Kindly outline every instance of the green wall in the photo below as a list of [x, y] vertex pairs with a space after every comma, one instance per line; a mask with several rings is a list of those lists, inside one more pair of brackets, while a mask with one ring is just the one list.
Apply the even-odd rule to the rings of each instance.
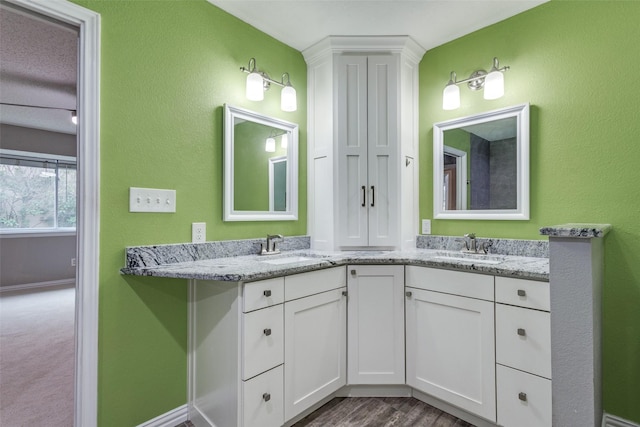
[[[300, 161], [300, 220], [286, 222], [226, 223], [222, 221], [223, 181], [223, 104], [228, 103], [300, 124], [300, 159], [306, 159], [306, 65], [301, 54], [202, 0], [140, 1], [73, 0], [79, 4], [101, 14], [101, 217], [99, 319], [99, 368], [98, 405], [100, 426], [134, 426], [186, 403], [187, 307], [187, 282], [183, 280], [121, 276], [118, 271], [124, 264], [124, 248], [128, 246], [191, 241], [191, 222], [207, 222], [207, 240], [216, 240], [263, 237], [267, 234], [302, 235], [306, 233], [306, 161]], [[287, 114], [279, 109], [279, 88], [272, 88], [261, 102], [246, 101], [244, 91], [246, 75], [238, 70], [254, 56], [260, 68], [276, 78], [286, 71], [298, 93], [298, 112]], [[177, 189], [177, 212], [173, 214], [128, 213], [128, 190], [130, 186]]]
[[[624, 1], [553, 1], [427, 52], [420, 65], [420, 206], [421, 218], [432, 218], [432, 123], [526, 102], [531, 103], [531, 219], [527, 221], [479, 221], [433, 220], [432, 227], [433, 234], [454, 235], [475, 232], [480, 236], [539, 239], [538, 229], [542, 226], [574, 222], [611, 223], [615, 229], [606, 237], [605, 248], [606, 263], [603, 302], [603, 342], [604, 408], [607, 412], [640, 423], [640, 219], [640, 122], [638, 116], [640, 109], [640, 51], [635, 44], [640, 38], [640, 2]], [[505, 75], [505, 97], [495, 101], [485, 101], [481, 94], [461, 86], [461, 108], [454, 111], [441, 110], [442, 91], [453, 69], [462, 79], [478, 68], [489, 68], [494, 55], [511, 68]]]

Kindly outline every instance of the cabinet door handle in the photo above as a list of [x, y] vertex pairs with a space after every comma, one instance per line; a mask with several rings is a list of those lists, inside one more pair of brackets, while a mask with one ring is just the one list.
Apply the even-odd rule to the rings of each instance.
[[342, 295], [346, 297], [347, 295], [348, 297], [348, 292], [346, 291], [342, 291]]
[[264, 334], [264, 335], [269, 336], [273, 333], [272, 332], [270, 328], [267, 328], [263, 330]]
[[526, 296], [526, 291], [521, 289], [520, 288], [517, 292], [517, 295], [522, 297]]
[[372, 196], [371, 207], [374, 207], [375, 205], [375, 187], [373, 186], [371, 186]]
[[362, 186], [361, 188], [362, 192], [362, 202], [361, 206], [364, 207], [366, 206], [366, 186]]
[[526, 333], [525, 329], [521, 328], [518, 328], [517, 330], [517, 334], [520, 336], [525, 336], [526, 334]]
[[523, 401], [524, 402], [528, 401], [527, 400], [527, 394], [523, 392], [520, 392], [518, 395], [519, 400]]
[[267, 402], [271, 399], [271, 395], [268, 393], [264, 393], [262, 396], [263, 400], [266, 402]]
[[351, 269], [350, 271], [351, 275], [355, 276], [357, 273], [358, 272], [354, 269]]
[[263, 293], [265, 297], [270, 297], [272, 295], [272, 291], [270, 290], [265, 290]]
[[410, 291], [406, 291], [408, 292], [405, 292], [406, 297], [410, 297], [409, 298], [412, 296], [412, 292]]

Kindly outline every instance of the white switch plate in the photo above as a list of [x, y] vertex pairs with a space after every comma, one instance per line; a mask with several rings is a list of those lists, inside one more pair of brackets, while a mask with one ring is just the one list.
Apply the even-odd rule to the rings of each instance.
[[145, 212], [168, 213], [176, 213], [176, 190], [155, 189], [130, 187], [130, 199], [129, 212]]
[[206, 240], [206, 223], [202, 222], [203, 223], [192, 223], [192, 243], [204, 243]]
[[422, 233], [423, 235], [427, 235], [431, 234], [431, 221], [428, 219], [423, 219], [422, 222]]

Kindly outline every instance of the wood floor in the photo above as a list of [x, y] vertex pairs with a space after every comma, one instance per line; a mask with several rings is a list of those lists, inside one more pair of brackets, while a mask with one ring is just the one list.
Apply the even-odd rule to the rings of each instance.
[[472, 425], [414, 398], [335, 398], [293, 426], [294, 427], [392, 427], [473, 427]]

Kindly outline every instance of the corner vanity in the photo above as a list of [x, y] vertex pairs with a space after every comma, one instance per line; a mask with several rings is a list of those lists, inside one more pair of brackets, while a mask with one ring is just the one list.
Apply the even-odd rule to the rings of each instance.
[[[557, 342], [569, 326], [558, 325], [555, 318], [581, 317], [570, 321], [573, 326], [586, 320], [573, 304], [567, 286], [582, 286], [589, 281], [587, 299], [594, 301], [584, 315], [597, 315], [599, 254], [592, 255], [587, 246], [597, 252], [607, 228], [578, 229], [574, 226], [541, 230], [550, 237], [551, 261], [544, 257], [546, 242], [532, 241], [534, 256], [490, 254], [476, 255], [447, 250], [455, 239], [435, 236], [418, 236], [422, 248], [406, 251], [325, 252], [308, 250], [308, 238], [285, 238], [281, 254], [272, 256], [246, 255], [257, 252], [260, 240], [235, 241], [230, 245], [237, 252], [220, 257], [225, 242], [129, 248], [125, 274], [130, 274], [189, 279], [189, 419], [197, 426], [289, 426], [336, 396], [413, 396], [478, 426], [552, 426], [565, 415], [571, 427], [576, 414], [589, 418], [582, 408], [591, 400], [596, 414], [599, 399], [597, 386], [567, 393], [567, 381], [577, 382], [557, 367], [581, 364], [585, 357], [575, 358], [566, 350], [580, 352], [587, 348], [578, 337], [567, 343]], [[561, 251], [557, 258], [570, 267], [581, 283], [572, 283], [565, 270], [555, 277], [554, 253]], [[599, 359], [587, 367], [571, 367], [594, 377], [599, 376]], [[495, 240], [493, 252], [513, 250], [512, 242]], [[590, 333], [592, 352], [597, 355], [599, 330]], [[594, 273], [590, 280], [582, 275], [586, 270]], [[577, 402], [571, 395], [582, 394]]]

